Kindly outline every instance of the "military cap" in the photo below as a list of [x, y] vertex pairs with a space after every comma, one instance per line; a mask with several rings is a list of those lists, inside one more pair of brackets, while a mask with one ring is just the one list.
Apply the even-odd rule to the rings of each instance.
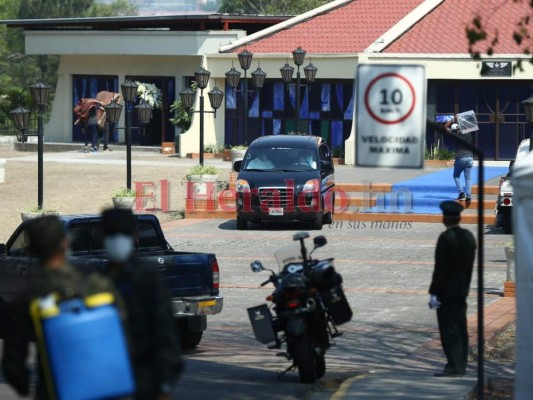
[[449, 200], [441, 202], [440, 207], [444, 216], [453, 217], [459, 217], [464, 208], [461, 204], [455, 201]]
[[132, 235], [135, 231], [135, 217], [130, 209], [116, 208], [111, 208], [103, 211], [102, 216], [103, 230], [104, 234], [117, 234], [119, 233], [128, 235]]

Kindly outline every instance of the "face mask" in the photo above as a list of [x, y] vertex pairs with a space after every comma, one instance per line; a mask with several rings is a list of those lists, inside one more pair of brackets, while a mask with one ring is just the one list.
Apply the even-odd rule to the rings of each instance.
[[104, 248], [108, 255], [109, 261], [116, 262], [124, 262], [128, 260], [132, 253], [133, 249], [133, 241], [131, 237], [127, 235], [121, 234], [110, 236], [106, 236], [104, 239]]

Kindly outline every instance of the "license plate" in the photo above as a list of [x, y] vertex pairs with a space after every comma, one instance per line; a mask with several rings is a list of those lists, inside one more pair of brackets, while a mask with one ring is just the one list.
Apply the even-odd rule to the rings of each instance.
[[283, 216], [284, 212], [284, 209], [282, 208], [269, 208], [269, 215], [272, 216]]

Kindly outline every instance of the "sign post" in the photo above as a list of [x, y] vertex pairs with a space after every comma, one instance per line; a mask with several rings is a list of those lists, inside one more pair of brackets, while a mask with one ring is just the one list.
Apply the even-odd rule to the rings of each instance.
[[360, 64], [357, 69], [356, 86], [356, 165], [368, 167], [423, 168], [425, 149], [426, 117], [426, 87], [425, 70], [423, 66], [415, 65], [376, 65]]

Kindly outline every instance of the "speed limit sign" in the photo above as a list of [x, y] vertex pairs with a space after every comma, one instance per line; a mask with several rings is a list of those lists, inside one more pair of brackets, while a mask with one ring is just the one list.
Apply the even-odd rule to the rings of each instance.
[[426, 83], [424, 66], [415, 65], [376, 65], [360, 64], [357, 69], [356, 84], [356, 165], [361, 166], [411, 168], [423, 168], [425, 135], [426, 129]]

